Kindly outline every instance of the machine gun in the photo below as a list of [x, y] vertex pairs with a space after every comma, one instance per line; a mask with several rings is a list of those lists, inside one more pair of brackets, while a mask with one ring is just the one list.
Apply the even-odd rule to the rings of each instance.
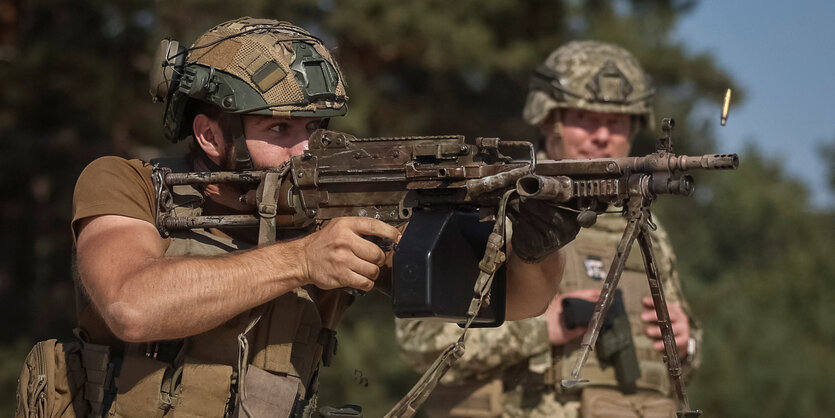
[[[593, 225], [597, 215], [611, 206], [620, 207], [628, 222], [582, 342], [583, 352], [569, 379], [562, 382], [567, 388], [581, 382], [579, 372], [594, 347], [631, 248], [636, 238], [643, 253], [648, 279], [665, 347], [665, 359], [683, 410], [680, 416], [697, 416], [700, 411], [690, 411], [664, 294], [659, 278], [648, 229], [652, 227], [649, 205], [661, 194], [691, 195], [694, 180], [683, 172], [696, 169], [736, 169], [739, 158], [734, 154], [692, 156], [674, 155], [672, 143], [673, 119], [664, 119], [657, 152], [641, 157], [611, 158], [580, 160], [536, 160], [532, 143], [494, 138], [466, 139], [462, 136], [359, 138], [343, 133], [318, 129], [310, 138], [309, 149], [274, 170], [239, 172], [177, 173], [156, 166], [153, 177], [158, 196], [157, 226], [163, 237], [176, 230], [195, 228], [259, 226], [263, 235], [274, 240], [276, 228], [305, 228], [327, 220], [347, 216], [370, 217], [392, 224], [410, 223], [394, 255], [393, 278], [393, 304], [399, 317], [421, 317], [434, 316], [461, 323], [465, 332], [472, 324], [499, 325], [504, 315], [503, 280], [494, 279], [505, 261], [505, 207], [514, 194], [524, 199], [543, 199], [578, 213], [578, 220], [583, 227]], [[172, 212], [170, 186], [189, 184], [223, 183], [258, 186], [258, 193], [250, 192], [246, 200], [255, 204], [258, 214], [246, 215], [175, 217]], [[462, 353], [464, 334], [457, 345], [450, 347], [389, 416], [410, 416], [426, 397], [439, 378]], [[454, 261], [442, 261], [444, 238], [461, 240], [455, 250], [471, 249], [474, 254], [484, 253], [471, 269], [473, 280], [462, 280], [461, 271], [446, 271], [438, 266], [464, 264], [456, 253]], [[439, 294], [458, 294], [438, 290], [445, 284], [465, 289], [466, 297], [457, 305], [438, 299]], [[480, 231], [473, 219], [495, 222]], [[473, 236], [481, 236], [481, 246], [472, 246]]]

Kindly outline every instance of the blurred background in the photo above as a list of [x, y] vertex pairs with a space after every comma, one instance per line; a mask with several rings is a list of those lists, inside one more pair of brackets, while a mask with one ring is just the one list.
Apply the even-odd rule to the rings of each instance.
[[[831, 24], [835, 8], [830, 2], [639, 0], [591, 0], [513, 1], [481, 0], [392, 2], [383, 0], [319, 1], [259, 0], [239, 1], [45, 0], [0, 0], [0, 176], [2, 227], [0, 246], [0, 412], [9, 416], [14, 407], [14, 390], [22, 359], [37, 339], [70, 337], [74, 320], [69, 219], [74, 181], [86, 163], [103, 155], [145, 158], [185, 152], [166, 143], [161, 130], [162, 106], [150, 103], [147, 74], [156, 45], [166, 35], [190, 45], [196, 36], [219, 22], [245, 15], [289, 20], [310, 29], [334, 50], [349, 85], [350, 112], [330, 126], [357, 135], [409, 135], [446, 133], [537, 140], [538, 133], [520, 119], [531, 71], [557, 46], [572, 39], [591, 38], [617, 43], [633, 52], [652, 75], [658, 88], [657, 117], [675, 117], [677, 153], [739, 152], [742, 164], [737, 172], [697, 173], [697, 192], [693, 198], [664, 197], [654, 208], [673, 240], [686, 293], [705, 329], [704, 364], [690, 386], [691, 403], [711, 416], [760, 417], [829, 416], [835, 408], [831, 387], [835, 373], [835, 236], [835, 34]], [[357, 302], [339, 329], [339, 351], [334, 366], [323, 370], [322, 404], [363, 404], [367, 416], [381, 416], [418, 379], [397, 357], [389, 300], [370, 294]], [[719, 104], [729, 86], [735, 91], [728, 127], [719, 128]], [[633, 153], [652, 152], [657, 131], [638, 139]]]

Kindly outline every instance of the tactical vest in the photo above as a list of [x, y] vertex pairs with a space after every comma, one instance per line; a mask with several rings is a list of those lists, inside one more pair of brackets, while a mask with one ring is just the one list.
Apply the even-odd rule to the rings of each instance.
[[[620, 240], [626, 224], [626, 219], [619, 215], [606, 214], [599, 217], [597, 222], [592, 228], [582, 231], [575, 240], [563, 249], [566, 255], [566, 263], [560, 293], [589, 288], [601, 288], [614, 256], [616, 247]], [[641, 375], [636, 384], [638, 389], [649, 389], [669, 396], [671, 389], [666, 367], [661, 354], [653, 349], [651, 339], [644, 334], [647, 324], [639, 318], [644, 309], [641, 300], [650, 294], [642, 256], [636, 244], [630, 253], [619, 283], [627, 315], [629, 319]], [[552, 364], [557, 374], [556, 381], [569, 376], [581, 352], [580, 347], [581, 339], [576, 339], [563, 346], [557, 347], [551, 352], [543, 355], [551, 359], [531, 359], [532, 364]], [[591, 355], [588, 359], [579, 376], [590, 381], [587, 385], [598, 386], [617, 386], [614, 369], [610, 366], [603, 368], [595, 355]], [[669, 274], [672, 267], [669, 254], [660, 250], [658, 245], [659, 234], [653, 232], [654, 251], [662, 280], [669, 284]], [[676, 301], [668, 297], [669, 302]]]
[[[101, 328], [104, 323], [99, 316], [88, 313], [80, 315], [80, 325], [85, 342], [83, 361], [87, 374], [86, 398], [91, 404], [94, 417], [109, 409], [109, 417], [135, 417], [190, 416], [213, 417], [238, 416], [307, 416], [316, 409], [316, 378], [319, 362], [325, 353], [326, 365], [335, 343], [334, 332], [324, 326], [335, 327], [334, 323], [351, 301], [344, 292], [324, 291], [312, 287], [295, 289], [266, 304], [243, 313], [212, 330], [179, 341], [137, 344], [111, 344], [115, 339], [109, 331]], [[192, 230], [173, 234], [166, 256], [208, 256], [224, 254], [254, 246], [205, 230]], [[203, 196], [193, 186], [174, 186], [172, 190], [175, 216], [196, 216], [202, 213]], [[87, 335], [108, 336], [102, 342]]]

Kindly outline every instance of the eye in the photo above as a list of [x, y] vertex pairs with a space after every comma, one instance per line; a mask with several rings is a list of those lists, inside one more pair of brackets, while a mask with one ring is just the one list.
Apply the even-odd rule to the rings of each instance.
[[280, 134], [286, 133], [288, 130], [288, 124], [284, 123], [280, 123], [270, 128], [270, 130]]
[[323, 120], [321, 119], [316, 119], [318, 120], [313, 120], [307, 123], [306, 126], [308, 133], [311, 133], [318, 129], [322, 128], [323, 126]]

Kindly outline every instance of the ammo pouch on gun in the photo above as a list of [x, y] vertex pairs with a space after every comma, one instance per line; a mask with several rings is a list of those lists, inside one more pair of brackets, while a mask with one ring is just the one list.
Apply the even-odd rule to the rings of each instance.
[[[625, 310], [621, 291], [616, 289], [613, 302], [604, 320], [595, 348], [598, 358], [602, 364], [609, 364], [613, 366], [620, 390], [624, 393], [636, 393], [636, 381], [641, 375], [628, 317]], [[595, 302], [574, 298], [564, 298], [562, 302], [563, 311], [562, 316], [566, 328], [571, 329], [588, 326], [594, 312]]]

